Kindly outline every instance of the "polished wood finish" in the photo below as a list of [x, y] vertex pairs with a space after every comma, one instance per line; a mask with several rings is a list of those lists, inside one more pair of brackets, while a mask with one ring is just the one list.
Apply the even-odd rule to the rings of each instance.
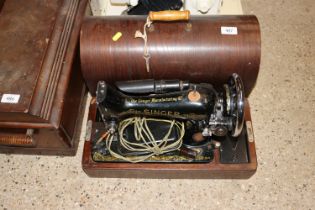
[[[224, 164], [220, 163], [220, 152], [216, 149], [214, 160], [209, 163], [200, 163], [196, 164], [190, 163], [183, 164], [177, 163], [135, 163], [137, 164], [129, 163], [101, 163], [92, 161], [90, 138], [87, 138], [84, 144], [82, 163], [83, 170], [91, 177], [109, 177], [132, 178], [190, 178], [220, 178], [243, 179], [249, 178], [255, 173], [257, 166], [256, 152], [254, 139], [248, 142], [249, 163], [239, 164]], [[96, 112], [96, 107], [95, 100], [92, 100], [89, 113], [89, 118], [90, 122], [95, 122]], [[250, 110], [248, 102], [246, 102], [245, 121], [251, 121]]]
[[0, 13], [2, 9], [2, 8], [4, 4], [4, 1], [6, 0], [0, 0]]
[[[144, 56], [144, 43], [142, 39], [134, 38], [137, 30], [142, 31], [147, 17], [142, 16], [88, 17], [82, 25], [80, 42], [82, 71], [90, 91], [94, 95], [97, 82], [101, 80], [111, 83], [121, 80], [146, 79], [150, 78], [159, 79], [173, 79], [190, 80], [190, 82], [205, 82], [220, 86], [228, 80], [232, 73], [238, 73], [244, 81], [246, 96], [250, 93], [255, 84], [260, 64], [260, 32], [258, 20], [255, 16], [192, 16], [189, 21], [163, 22], [156, 22], [147, 30], [148, 42], [148, 48], [150, 56], [150, 71], [147, 72]], [[237, 27], [238, 35], [226, 35], [221, 33], [221, 26]], [[115, 42], [112, 38], [118, 31], [123, 35]]]
[[179, 11], [169, 10], [170, 11], [166, 11], [152, 12], [154, 11], [149, 12], [149, 19], [152, 21], [174, 21], [185, 20], [189, 20], [190, 16], [190, 11], [188, 10], [183, 11]]
[[0, 134], [3, 138], [7, 133], [16, 134], [16, 138], [21, 137], [21, 133], [28, 129], [34, 129], [33, 137], [35, 144], [31, 147], [19, 147], [11, 140], [12, 144], [8, 144], [9, 140], [0, 145], [0, 152], [18, 153], [55, 154], [75, 155], [78, 139], [77, 133], [81, 123], [80, 111], [85, 92], [85, 87], [81, 73], [78, 52], [78, 42], [81, 23], [86, 10], [87, 0], [65, 0], [47, 1], [35, 0], [29, 1], [9, 0], [4, 3], [0, 16], [0, 58], [0, 98], [5, 94], [16, 94], [20, 96], [18, 103], [0, 103]]

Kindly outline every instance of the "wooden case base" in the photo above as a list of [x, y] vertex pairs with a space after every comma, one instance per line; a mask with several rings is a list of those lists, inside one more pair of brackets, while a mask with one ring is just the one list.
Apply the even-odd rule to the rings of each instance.
[[215, 178], [222, 179], [220, 178], [235, 179], [246, 179], [250, 177], [255, 173], [257, 166], [256, 154], [254, 138], [251, 122], [250, 108], [248, 102], [246, 102], [245, 113], [245, 121], [247, 132], [246, 138], [247, 143], [248, 163], [243, 163], [223, 164], [220, 160], [220, 152], [217, 148], [214, 153], [214, 158], [212, 162], [208, 163], [138, 163], [134, 164], [130, 163], [102, 163], [93, 161], [91, 151], [90, 134], [95, 130], [96, 110], [97, 112], [95, 100], [92, 100], [90, 105], [88, 126], [87, 127], [87, 136], [84, 145], [82, 164], [83, 170], [91, 177], [127, 178], [173, 178], [178, 179], [185, 178], [189, 179], [194, 178], [202, 179], [211, 178]]

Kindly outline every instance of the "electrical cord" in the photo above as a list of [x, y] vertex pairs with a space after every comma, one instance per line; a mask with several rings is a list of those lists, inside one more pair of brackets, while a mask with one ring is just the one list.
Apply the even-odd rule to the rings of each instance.
[[[130, 162], [135, 163], [143, 161], [151, 157], [151, 156], [158, 155], [177, 150], [182, 146], [182, 141], [185, 131], [184, 123], [173, 120], [160, 119], [140, 117], [132, 117], [124, 120], [120, 122], [118, 129], [119, 140], [122, 146], [126, 149], [130, 151], [137, 152], [149, 152], [148, 155], [135, 156], [131, 157], [123, 156], [113, 151], [111, 148], [112, 143], [114, 139], [115, 132], [111, 131], [106, 137], [106, 146], [109, 152], [113, 157], [124, 160]], [[170, 123], [170, 127], [168, 131], [160, 142], [158, 143], [155, 139], [148, 125], [150, 121]], [[123, 136], [126, 129], [129, 125], [134, 126], [134, 134], [137, 142], [140, 143], [131, 142]], [[168, 144], [170, 134], [175, 126], [180, 132], [180, 137], [172, 143]]]

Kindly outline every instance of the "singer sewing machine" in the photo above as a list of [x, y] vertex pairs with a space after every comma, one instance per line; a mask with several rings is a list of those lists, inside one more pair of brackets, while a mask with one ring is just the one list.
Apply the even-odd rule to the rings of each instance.
[[255, 16], [222, 16], [207, 18], [189, 17], [189, 12], [168, 12], [151, 12], [148, 17], [92, 17], [85, 20], [82, 27], [80, 40], [82, 73], [93, 97], [91, 102], [82, 162], [84, 171], [90, 176], [103, 177], [185, 178], [247, 178], [255, 173], [257, 165], [253, 130], [247, 97], [253, 88], [258, 74], [260, 58], [260, 35], [258, 22]]
[[220, 142], [214, 137], [223, 137], [227, 135], [236, 138], [241, 134], [244, 122], [244, 89], [241, 79], [237, 74], [233, 74], [221, 92], [215, 90], [211, 84], [191, 84], [187, 81], [169, 80], [161, 81], [147, 80], [118, 82], [115, 88], [108, 85], [102, 80], [98, 85], [96, 99], [100, 115], [107, 133], [106, 138], [93, 140], [93, 157], [95, 161], [160, 162], [168, 161], [177, 162], [210, 162], [213, 158], [213, 149], [220, 146]]
[[[227, 169], [233, 171], [232, 176], [228, 173], [223, 175], [223, 177], [246, 177], [253, 173], [256, 167], [254, 145], [254, 138], [242, 80], [237, 74], [233, 74], [227, 82], [220, 88], [214, 88], [210, 83], [202, 83], [198, 84], [179, 80], [143, 80], [121, 81], [112, 86], [103, 81], [98, 82], [96, 96], [92, 102], [90, 112], [90, 118], [96, 123], [90, 122], [89, 132], [90, 137], [85, 146], [85, 153], [88, 146], [88, 156], [84, 156], [83, 161], [95, 162], [91, 169], [89, 164], [84, 166], [87, 173], [93, 176], [117, 176], [116, 172], [120, 173], [119, 176], [138, 176], [155, 165], [157, 170], [163, 171], [158, 177], [208, 177], [206, 167], [211, 165], [210, 169], [218, 170], [217, 165], [224, 171], [224, 166], [228, 166]], [[245, 170], [240, 174], [233, 172], [240, 164]], [[217, 171], [209, 174], [215, 177], [222, 177], [221, 172]], [[102, 167], [106, 166], [105, 170], [98, 170], [98, 165]], [[169, 171], [170, 164], [173, 169]], [[150, 173], [144, 175], [151, 177]], [[179, 174], [173, 174], [178, 170]], [[184, 169], [184, 173], [179, 172]]]

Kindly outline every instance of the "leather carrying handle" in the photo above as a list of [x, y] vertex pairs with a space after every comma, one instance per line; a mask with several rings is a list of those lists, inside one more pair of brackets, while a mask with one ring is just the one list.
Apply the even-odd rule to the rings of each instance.
[[185, 20], [189, 20], [190, 16], [190, 11], [188, 10], [181, 11], [165, 10], [167, 11], [152, 12], [152, 10], [149, 14], [149, 19], [152, 21], [176, 21]]

